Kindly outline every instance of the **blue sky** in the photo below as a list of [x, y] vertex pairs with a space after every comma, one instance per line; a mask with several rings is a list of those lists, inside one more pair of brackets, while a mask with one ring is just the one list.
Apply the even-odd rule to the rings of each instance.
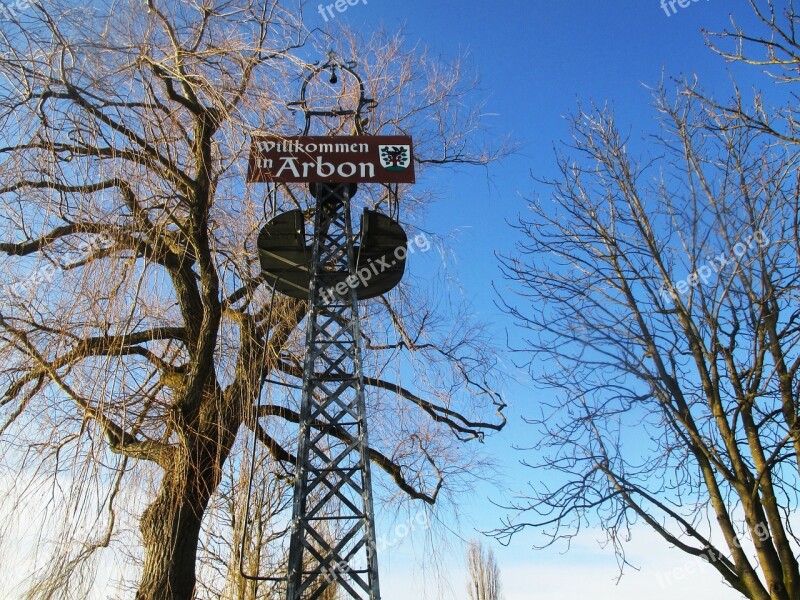
[[[511, 252], [516, 236], [506, 223], [524, 210], [526, 198], [548, 192], [531, 179], [530, 173], [545, 177], [554, 173], [553, 147], [569, 134], [564, 116], [576, 111], [577, 102], [613, 103], [620, 127], [630, 130], [632, 144], [643, 149], [646, 133], [657, 130], [647, 86], [656, 86], [664, 76], [698, 76], [704, 88], [724, 97], [730, 92], [732, 74], [741, 83], [760, 79], [755, 72], [728, 64], [707, 48], [701, 30], [719, 31], [728, 25], [731, 13], [744, 28], [755, 24], [746, 0], [699, 0], [667, 17], [658, 0], [571, 1], [513, 0], [483, 2], [367, 0], [327, 20], [346, 23], [360, 30], [403, 28], [409, 46], [424, 42], [434, 54], [451, 59], [467, 52], [470, 66], [478, 71], [489, 123], [497, 133], [510, 133], [521, 148], [514, 155], [486, 169], [462, 169], [433, 175], [444, 199], [430, 207], [425, 227], [440, 234], [459, 231], [453, 248], [460, 279], [477, 316], [491, 323], [493, 332], [502, 342], [512, 325], [496, 307], [491, 282], [501, 283], [494, 252]], [[564, 555], [564, 549], [533, 551], [534, 535], [522, 535], [508, 548], [497, 548], [508, 599], [567, 600], [581, 595], [601, 599], [700, 597], [737, 598], [708, 567], [689, 560], [645, 530], [636, 530], [629, 557], [642, 571], [630, 570], [618, 585], [613, 551], [600, 548], [591, 529]], [[508, 384], [510, 426], [488, 442], [487, 449], [505, 465], [504, 476], [511, 491], [542, 475], [518, 465], [524, 455], [511, 446], [529, 445], [536, 431], [521, 423], [521, 417], [535, 409], [538, 397], [524, 385], [525, 372], [515, 372], [518, 384]], [[381, 556], [384, 600], [423, 596], [422, 582], [432, 579], [413, 550], [414, 535], [409, 540]], [[488, 500], [501, 501], [504, 493], [485, 485], [464, 501], [461, 536], [475, 535], [471, 528], [493, 528], [505, 513]], [[444, 578], [435, 578], [448, 598], [463, 598], [462, 550], [454, 537]], [[306, 5], [307, 26], [326, 25], [314, 2]], [[427, 597], [438, 598], [439, 588], [428, 584]], [[423, 271], [430, 256], [411, 266]], [[514, 372], [508, 356], [504, 365]]]

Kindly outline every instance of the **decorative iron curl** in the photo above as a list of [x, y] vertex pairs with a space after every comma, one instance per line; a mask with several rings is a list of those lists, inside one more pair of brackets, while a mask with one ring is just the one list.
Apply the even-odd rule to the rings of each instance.
[[[357, 61], [341, 61], [332, 50], [328, 55], [328, 59], [323, 65], [315, 64], [302, 84], [300, 100], [287, 103], [287, 108], [293, 112], [300, 110], [304, 112], [305, 120], [303, 135], [309, 135], [312, 117], [352, 117], [354, 121], [354, 128], [357, 135], [365, 135], [363, 114], [374, 109], [377, 104], [375, 100], [367, 97], [364, 82], [355, 70], [357, 66]], [[338, 107], [325, 110], [321, 109], [309, 108], [307, 93], [309, 84], [326, 72], [330, 73], [330, 83], [334, 85], [339, 82], [339, 73], [348, 75], [354, 78], [358, 84], [359, 96], [358, 103], [355, 109], [349, 109]]]

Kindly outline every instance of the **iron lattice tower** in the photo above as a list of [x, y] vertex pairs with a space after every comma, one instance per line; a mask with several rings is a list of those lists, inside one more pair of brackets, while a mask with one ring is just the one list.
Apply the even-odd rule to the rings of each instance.
[[[279, 178], [284, 169], [267, 175], [257, 169], [271, 168], [274, 161], [254, 162], [253, 150], [248, 181], [307, 183], [315, 204], [311, 212], [299, 208], [278, 213], [273, 202], [273, 216], [261, 230], [257, 242], [263, 277], [272, 285], [273, 292], [308, 301], [306, 340], [288, 562], [287, 577], [251, 575], [244, 572], [243, 559], [248, 527], [247, 515], [241, 542], [240, 573], [247, 580], [286, 581], [286, 600], [343, 599], [380, 600], [375, 528], [361, 354], [358, 301], [376, 297], [394, 288], [403, 277], [408, 237], [397, 220], [374, 209], [364, 208], [359, 235], [354, 235], [351, 223], [351, 201], [359, 182], [386, 183], [390, 208], [397, 205], [397, 186], [391, 187], [390, 171], [398, 172], [398, 160], [386, 165], [380, 147], [404, 153], [406, 163], [400, 170], [411, 167], [401, 182], [413, 183], [412, 145], [409, 137], [405, 147], [391, 136], [382, 136], [374, 148], [373, 165], [378, 161], [385, 169], [386, 182], [368, 177], [338, 184], [347, 176], [331, 179], [332, 172], [288, 180]], [[365, 140], [363, 112], [371, 110], [377, 104], [366, 96], [365, 87], [352, 61], [340, 62], [332, 53], [327, 63], [314, 67], [301, 88], [301, 99], [288, 105], [291, 110], [303, 110], [306, 124], [301, 138], [308, 136], [312, 119], [352, 119], [356, 137], [327, 135], [324, 142], [341, 138]], [[329, 86], [339, 83], [339, 74], [355, 78], [358, 97], [354, 108], [342, 108], [338, 92], [334, 108], [321, 109], [308, 100], [309, 84], [320, 76], [330, 72]], [[304, 229], [313, 211], [313, 233], [310, 247]], [[253, 464], [252, 460], [245, 515], [249, 514]], [[281, 136], [268, 136], [265, 145]], [[306, 160], [309, 152], [295, 151]]]
[[336, 285], [357, 274], [351, 223], [350, 197], [356, 186], [340, 185], [317, 185], [314, 222], [301, 414], [288, 568], [287, 600], [311, 600], [321, 597], [332, 585], [348, 598], [376, 600], [380, 599], [375, 537], [374, 516], [362, 371], [357, 290], [355, 285], [347, 285], [347, 292], [341, 295], [332, 292]]

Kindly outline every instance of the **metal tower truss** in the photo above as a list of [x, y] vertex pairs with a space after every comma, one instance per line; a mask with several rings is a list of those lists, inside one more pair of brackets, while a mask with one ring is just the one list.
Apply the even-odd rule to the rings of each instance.
[[307, 320], [307, 348], [304, 366], [300, 429], [289, 554], [287, 600], [311, 600], [322, 597], [331, 586], [338, 589], [339, 597], [378, 600], [379, 594], [374, 518], [362, 371], [356, 285], [338, 286], [348, 290], [342, 295], [335, 292], [337, 284], [355, 282], [356, 267], [350, 212], [350, 198], [355, 189], [354, 185], [316, 185], [316, 198]]

